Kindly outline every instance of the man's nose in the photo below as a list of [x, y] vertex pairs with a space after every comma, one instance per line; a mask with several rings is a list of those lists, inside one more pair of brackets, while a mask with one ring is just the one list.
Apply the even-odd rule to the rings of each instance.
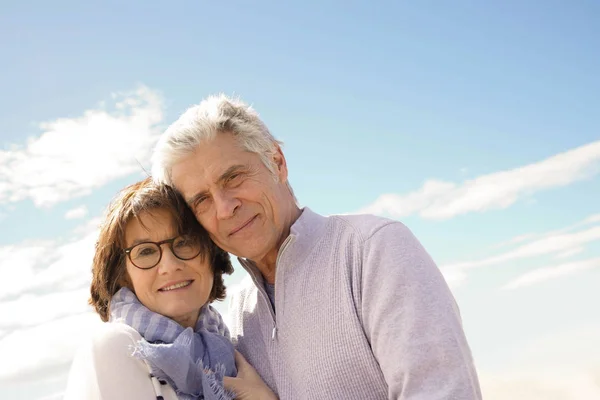
[[217, 219], [222, 220], [227, 219], [233, 217], [237, 209], [241, 204], [240, 200], [224, 191], [213, 197], [215, 202]]

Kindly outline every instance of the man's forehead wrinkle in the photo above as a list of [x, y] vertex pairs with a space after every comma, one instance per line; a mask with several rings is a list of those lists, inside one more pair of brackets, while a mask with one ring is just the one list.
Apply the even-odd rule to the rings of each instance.
[[246, 167], [249, 173], [255, 174], [259, 172], [259, 168], [258, 165], [252, 163], [248, 163], [247, 162]]
[[229, 174], [242, 170], [242, 171], [246, 171], [250, 170], [250, 165], [246, 162], [241, 161], [237, 163], [230, 166], [221, 174], [221, 178], [225, 177]]
[[204, 171], [200, 171], [197, 175], [192, 177], [188, 175], [188, 179], [194, 184], [192, 189], [193, 191], [189, 197], [186, 197], [186, 202], [189, 204], [193, 203], [195, 199], [209, 192], [210, 187], [199, 187], [200, 182], [199, 180], [202, 175], [209, 175], [210, 177], [209, 181], [211, 186], [213, 185], [218, 186], [225, 177], [233, 171], [238, 168], [245, 168], [245, 165], [235, 164], [227, 167], [220, 173], [218, 173], [219, 166], [215, 165], [209, 165], [204, 167]]

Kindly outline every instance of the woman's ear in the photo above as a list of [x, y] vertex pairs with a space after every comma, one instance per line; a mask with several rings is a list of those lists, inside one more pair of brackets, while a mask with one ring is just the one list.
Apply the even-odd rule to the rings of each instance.
[[133, 286], [131, 282], [131, 280], [125, 268], [123, 268], [123, 270], [117, 282], [120, 287], [125, 287], [133, 291], [134, 291]]

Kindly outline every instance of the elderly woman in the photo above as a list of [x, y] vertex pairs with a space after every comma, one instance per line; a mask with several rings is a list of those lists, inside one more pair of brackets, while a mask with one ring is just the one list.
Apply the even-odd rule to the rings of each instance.
[[[271, 392], [241, 355], [235, 353], [229, 338], [229, 333], [218, 312], [209, 305], [212, 301], [223, 299], [226, 293], [222, 275], [234, 272], [228, 254], [216, 246], [177, 193], [168, 187], [156, 185], [148, 178], [122, 190], [112, 203], [100, 231], [94, 259], [90, 302], [105, 323], [90, 343], [81, 349], [73, 362], [65, 399], [232, 399], [233, 393], [225, 388], [236, 390], [239, 398], [275, 398]], [[234, 378], [237, 374], [236, 361], [245, 381]]]

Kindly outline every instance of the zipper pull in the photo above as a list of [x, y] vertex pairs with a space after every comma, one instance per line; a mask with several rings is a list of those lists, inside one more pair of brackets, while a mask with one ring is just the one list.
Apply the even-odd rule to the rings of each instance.
[[272, 332], [272, 340], [274, 341], [276, 337], [277, 329], [276, 325], [275, 327], [274, 325]]

